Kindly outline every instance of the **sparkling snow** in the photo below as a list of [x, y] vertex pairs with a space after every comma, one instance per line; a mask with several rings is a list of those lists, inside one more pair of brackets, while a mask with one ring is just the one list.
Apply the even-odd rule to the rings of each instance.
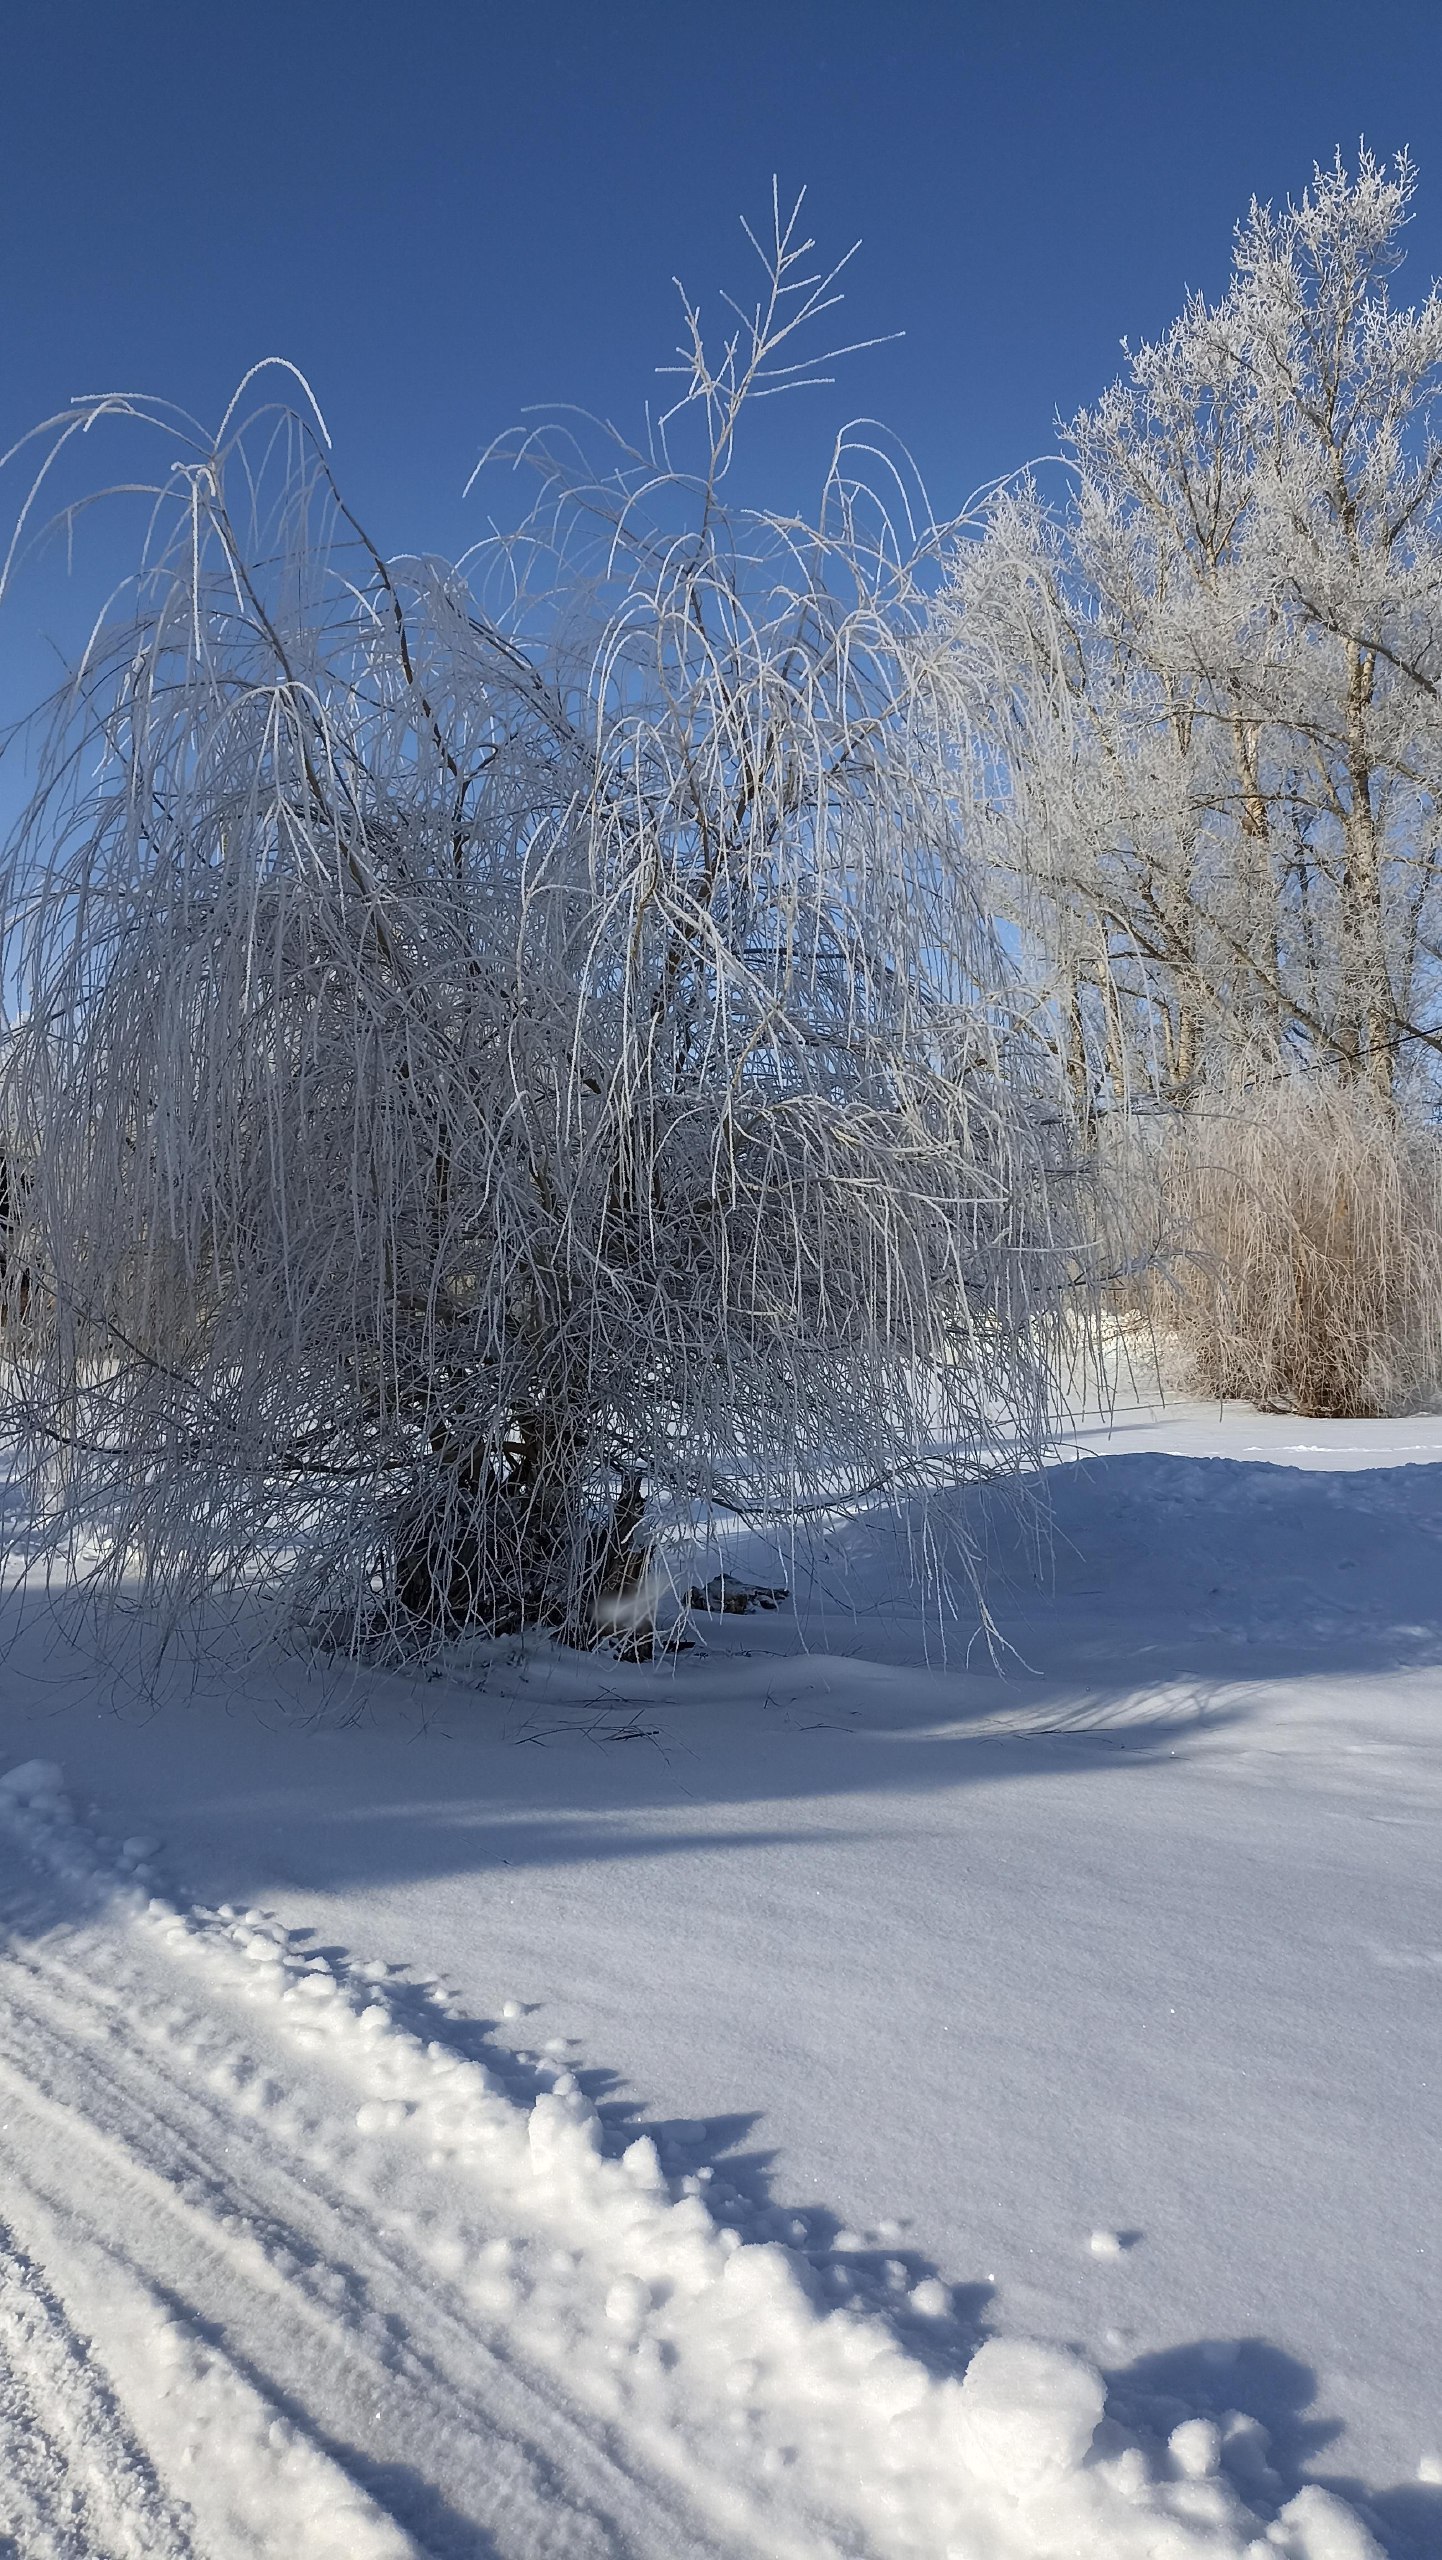
[[925, 1622], [900, 1574], [906, 1524], [874, 1514], [764, 1577], [798, 1582], [797, 1614], [704, 1621], [706, 1652], [648, 1670], [504, 1649], [426, 1685], [256, 1661], [158, 1705], [111, 1689], [38, 1605], [16, 1603], [0, 1718], [0, 2536], [29, 2560], [371, 2555], [912, 2555], [925, 2560], [1361, 2560], [1442, 2550], [1436, 2151], [1442, 2054], [1442, 1422], [1335, 1426], [1134, 1406], [1054, 1473], [1042, 1544], [985, 1488], [959, 1507], [991, 1556], [990, 1596], [1011, 1653], [992, 1666], [959, 1573], [949, 1623]]

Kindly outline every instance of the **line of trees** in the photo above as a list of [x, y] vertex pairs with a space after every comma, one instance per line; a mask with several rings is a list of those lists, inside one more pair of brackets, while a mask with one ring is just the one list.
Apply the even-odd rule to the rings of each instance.
[[1281, 213], [1255, 204], [1237, 234], [1232, 280], [1217, 304], [1194, 295], [1166, 335], [1132, 355], [1124, 378], [1064, 433], [1065, 495], [1035, 475], [997, 493], [979, 535], [959, 545], [942, 616], [975, 760], [972, 821], [994, 885], [1055, 1005], [1067, 1076], [1082, 1115], [1146, 1099], [1184, 1108], [1225, 1083], [1240, 1058], [1319, 1071], [1383, 1096], [1432, 1084], [1442, 1047], [1439, 799], [1442, 794], [1442, 297], [1395, 308], [1389, 290], [1416, 181], [1405, 158], [1389, 169], [1364, 151], [1354, 176], [1339, 161]]
[[1442, 296], [1395, 308], [1390, 292], [1415, 179], [1364, 154], [1279, 212], [1253, 206], [1221, 301], [1199, 298], [1065, 434], [1063, 456], [948, 528], [881, 506], [844, 441], [810, 523], [734, 507], [727, 481], [747, 405], [811, 377], [796, 341], [835, 293], [778, 207], [757, 301], [717, 349], [688, 304], [676, 407], [640, 448], [566, 418], [517, 438], [501, 457], [538, 476], [534, 508], [463, 567], [382, 557], [346, 507], [304, 386], [206, 431], [134, 399], [79, 403], [42, 430], [44, 478], [109, 420], [165, 439], [142, 563], [48, 711], [34, 794], [1, 864], [4, 1400], [41, 1552], [86, 1550], [103, 1589], [143, 1588], [171, 1629], [222, 1593], [264, 1585], [350, 1650], [422, 1654], [468, 1628], [650, 1646], [656, 1521], [718, 1511], [792, 1521], [809, 1506], [1039, 1458], [1113, 1253], [1191, 1274], [1176, 1312], [1213, 1389], [1338, 1411], [1416, 1397], [1442, 1377], [1442, 1177], [1431, 1118], [1442, 1052]]

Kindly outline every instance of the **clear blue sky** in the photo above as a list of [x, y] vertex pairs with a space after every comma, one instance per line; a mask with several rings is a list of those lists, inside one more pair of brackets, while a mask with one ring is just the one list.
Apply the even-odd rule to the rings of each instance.
[[[143, 387], [214, 417], [247, 363], [284, 352], [308, 371], [331, 423], [342, 482], [384, 547], [460, 549], [481, 527], [460, 492], [481, 446], [528, 403], [566, 397], [634, 423], [675, 335], [674, 273], [700, 293], [747, 276], [737, 214], [804, 180], [821, 245], [864, 244], [850, 275], [848, 331], [903, 330], [903, 342], [853, 360], [839, 389], [762, 412], [746, 470], [749, 490], [800, 501], [843, 411], [881, 414], [916, 454], [939, 510], [1051, 444], [1053, 417], [1096, 393], [1119, 367], [1118, 339], [1163, 327], [1187, 286], [1221, 287], [1233, 223], [1251, 196], [1294, 193], [1335, 145], [1412, 146], [1423, 183], [1406, 282], [1419, 292], [1442, 265], [1442, 5], [1432, 0], [886, 0], [226, 0], [35, 0], [7, 11], [0, 96], [0, 428], [7, 438], [78, 391]], [[0, 711], [29, 686], [36, 628], [71, 626], [58, 559], [0, 629]]]

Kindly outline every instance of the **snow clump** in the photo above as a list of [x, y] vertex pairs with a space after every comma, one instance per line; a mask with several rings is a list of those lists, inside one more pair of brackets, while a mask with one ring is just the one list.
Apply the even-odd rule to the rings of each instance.
[[1016, 2492], [1062, 2479], [1078, 2469], [1089, 2451], [1104, 2409], [1105, 2391], [1100, 2374], [1087, 2361], [1068, 2351], [1018, 2337], [985, 2342], [969, 2365], [960, 2390], [958, 2433], [962, 2456], [979, 2482]]
[[55, 1763], [39, 1759], [32, 1759], [16, 1766], [0, 1778], [0, 1795], [20, 1804], [33, 1804], [58, 1797], [64, 1789], [63, 1770]]
[[1313, 2485], [1304, 2489], [1284, 2506], [1276, 2524], [1269, 2528], [1264, 2545], [1258, 2546], [1269, 2560], [1274, 2548], [1284, 2560], [1383, 2560], [1382, 2550], [1355, 2512], [1325, 2490]]

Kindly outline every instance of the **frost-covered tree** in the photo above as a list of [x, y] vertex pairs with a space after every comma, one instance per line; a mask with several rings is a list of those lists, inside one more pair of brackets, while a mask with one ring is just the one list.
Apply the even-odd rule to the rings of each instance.
[[50, 1543], [85, 1538], [101, 1582], [142, 1588], [174, 1623], [215, 1593], [260, 1584], [354, 1647], [427, 1648], [460, 1628], [549, 1627], [580, 1643], [638, 1620], [658, 1505], [780, 1517], [872, 1484], [906, 1485], [938, 1446], [959, 1469], [1043, 1441], [1068, 1280], [1049, 1056], [1020, 1013], [956, 821], [952, 704], [932, 647], [926, 574], [941, 537], [902, 535], [838, 451], [813, 524], [733, 509], [725, 484], [746, 403], [806, 378], [794, 334], [832, 300], [793, 223], [777, 220], [760, 301], [713, 356], [690, 309], [675, 410], [640, 450], [564, 419], [515, 440], [509, 459], [540, 473], [534, 512], [461, 568], [380, 556], [339, 497], [325, 436], [304, 398], [227, 417], [214, 437], [134, 399], [87, 402], [51, 424], [59, 447], [115, 416], [157, 429], [165, 452], [143, 562], [53, 706], [41, 777], [4, 864], [5, 985], [14, 1011], [0, 1072], [9, 1161], [5, 1399]]
[[1079, 1099], [1149, 1095], [1184, 1103], [1231, 1071], [1239, 1054], [1308, 1065], [1386, 1096], [1440, 1053], [1438, 811], [1442, 787], [1442, 446], [1442, 297], [1395, 309], [1388, 290], [1415, 181], [1405, 158], [1388, 169], [1364, 151], [1353, 176], [1338, 162], [1281, 213], [1255, 204], [1238, 232], [1230, 288], [1215, 306], [1195, 295], [1167, 334], [1131, 357], [1127, 376], [1067, 430], [1068, 496], [1053, 505], [1033, 478], [998, 493], [979, 538], [960, 546], [945, 611], [959, 692], [985, 745], [974, 773], [979, 831], [1017, 922], [1051, 969], [1056, 1035]]

